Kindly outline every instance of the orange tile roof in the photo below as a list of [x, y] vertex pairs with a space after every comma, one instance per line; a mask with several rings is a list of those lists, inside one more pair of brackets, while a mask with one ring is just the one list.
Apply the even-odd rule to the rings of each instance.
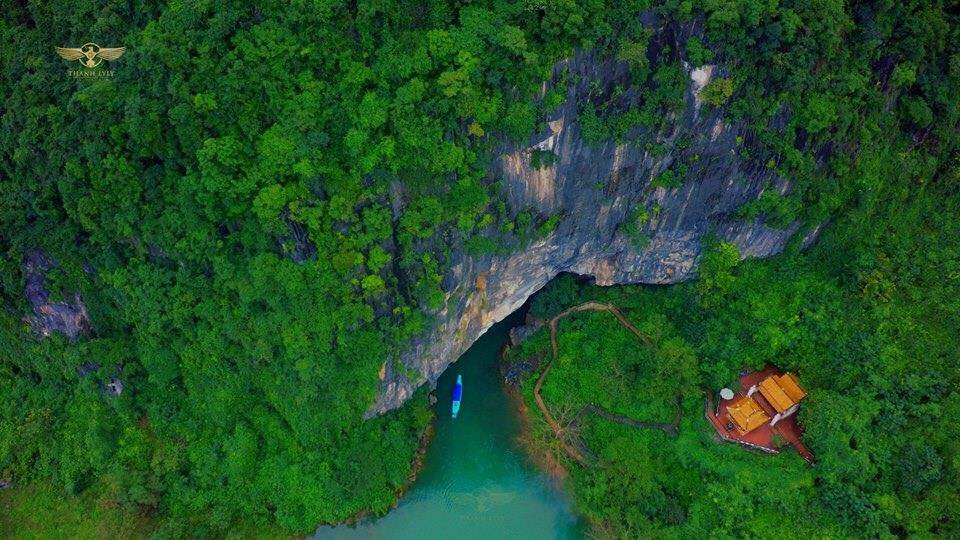
[[[783, 413], [796, 404], [796, 402], [781, 385], [778, 376], [771, 375], [759, 383], [758, 387], [760, 392], [778, 413]], [[795, 389], [791, 387], [791, 393], [796, 394], [795, 390], [800, 390], [799, 385]]]
[[783, 390], [794, 402], [798, 402], [808, 395], [799, 385], [796, 375], [789, 372], [781, 376], [777, 376], [776, 381]]
[[743, 433], [747, 433], [760, 426], [765, 424], [769, 419], [769, 417], [752, 397], [746, 397], [727, 407], [727, 411], [729, 416]]

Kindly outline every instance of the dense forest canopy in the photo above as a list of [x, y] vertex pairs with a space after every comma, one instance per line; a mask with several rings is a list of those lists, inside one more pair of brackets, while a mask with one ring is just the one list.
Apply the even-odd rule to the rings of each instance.
[[[389, 507], [410, 471], [410, 459], [431, 416], [423, 392], [398, 411], [365, 421], [383, 367], [428, 327], [444, 300], [443, 277], [452, 250], [518, 249], [559, 219], [504, 205], [488, 166], [500, 143], [527, 138], [565, 95], [538, 92], [554, 64], [581, 49], [628, 63], [645, 105], [624, 115], [584, 102], [580, 122], [590, 140], [629, 140], [636, 127], [655, 127], [683, 104], [684, 65], [721, 64], [727, 74], [704, 89], [703, 101], [749, 123], [792, 189], [788, 196], [768, 195], [742, 208], [743, 218], [830, 225], [829, 244], [808, 260], [795, 252], [774, 263], [738, 266], [720, 247], [705, 258], [704, 280], [673, 294], [701, 303], [702, 319], [676, 328], [699, 360], [687, 386], [723, 384], [738, 364], [754, 365], [781, 355], [849, 407], [820, 413], [814, 399], [805, 418], [823, 460], [813, 470], [790, 469], [815, 487], [818, 499], [793, 506], [819, 512], [826, 531], [859, 526], [867, 535], [957, 531], [937, 508], [957, 508], [957, 400], [958, 170], [956, 154], [960, 91], [960, 30], [956, 5], [942, 0], [893, 2], [714, 0], [623, 1], [133, 2], [91, 1], [9, 2], [1, 10], [3, 80], [0, 169], [0, 481], [45, 482], [151, 516], [168, 535], [218, 533], [243, 520], [295, 532]], [[57, 332], [42, 338], [28, 321], [36, 307], [24, 292], [40, 259], [48, 303], [82, 306], [89, 327], [73, 340]], [[53, 49], [91, 42], [127, 49], [109, 77], [71, 78]], [[703, 31], [680, 46], [657, 51], [646, 48], [652, 34], [670, 24], [695, 24]], [[793, 503], [753, 498], [750, 504], [767, 513]], [[763, 535], [725, 522], [712, 524], [733, 534]], [[669, 519], [690, 519], [689, 507]], [[669, 492], [674, 479], [656, 478]]]
[[[703, 537], [722, 531], [735, 537], [772, 538], [922, 536], [955, 537], [960, 529], [959, 428], [952, 419], [960, 407], [960, 345], [955, 338], [960, 319], [960, 230], [958, 226], [957, 167], [948, 181], [909, 195], [898, 186], [885, 187], [879, 207], [861, 207], [842, 216], [811, 251], [801, 254], [796, 246], [775, 260], [738, 262], [734, 245], [714, 245], [702, 267], [700, 282], [664, 288], [584, 286], [566, 274], [535, 297], [531, 314], [545, 320], [571, 306], [590, 300], [617, 305], [638, 328], [653, 338], [653, 347], [641, 344], [608, 314], [589, 313], [568, 318], [558, 326], [558, 358], [541, 393], [565, 424], [588, 403], [644, 421], [667, 422], [675, 417], [674, 396], [682, 396], [679, 435], [674, 440], [655, 430], [637, 430], [588, 415], [577, 423], [577, 436], [595, 456], [596, 461], [583, 468], [564, 455], [533, 402], [534, 374], [522, 384], [529, 410], [535, 412], [533, 439], [569, 466], [571, 491], [578, 506], [605, 537]], [[810, 393], [798, 412], [806, 443], [816, 456], [812, 467], [790, 448], [775, 456], [759, 455], [717, 440], [713, 428], [704, 418], [704, 395], [735, 384], [739, 371], [770, 365], [797, 372]], [[550, 340], [545, 328], [508, 354], [511, 362], [550, 357]], [[889, 215], [885, 223], [869, 215]]]

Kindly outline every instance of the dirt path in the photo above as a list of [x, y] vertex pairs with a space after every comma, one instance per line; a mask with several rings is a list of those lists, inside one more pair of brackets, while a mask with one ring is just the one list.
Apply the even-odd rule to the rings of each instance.
[[678, 434], [678, 421], [674, 422], [649, 422], [636, 420], [628, 416], [612, 412], [605, 408], [594, 404], [588, 404], [581, 409], [578, 417], [585, 413], [592, 413], [613, 422], [639, 429], [659, 429], [672, 438], [675, 438]]
[[615, 413], [592, 403], [585, 406], [577, 413], [567, 427], [562, 427], [550, 412], [541, 395], [541, 389], [558, 356], [557, 327], [559, 321], [569, 315], [584, 311], [604, 311], [612, 314], [620, 324], [648, 346], [653, 346], [652, 339], [632, 325], [615, 305], [593, 302], [586, 302], [563, 311], [548, 321], [551, 342], [552, 356], [535, 384], [534, 391], [535, 402], [560, 443], [564, 451], [569, 457], [582, 465], [586, 465], [588, 461], [586, 456], [590, 452], [577, 437], [575, 445], [568, 442], [571, 427], [575, 427], [584, 414], [591, 413], [607, 420], [638, 429], [659, 429], [672, 438], [677, 436], [681, 412], [680, 396], [677, 396], [677, 413], [673, 422], [669, 423], [641, 421], [621, 414]]

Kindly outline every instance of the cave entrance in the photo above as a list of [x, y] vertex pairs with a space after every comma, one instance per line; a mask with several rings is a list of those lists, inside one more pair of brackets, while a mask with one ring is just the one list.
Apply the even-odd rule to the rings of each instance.
[[[457, 361], [451, 364], [437, 380], [434, 434], [424, 458], [423, 467], [410, 489], [396, 508], [381, 518], [362, 522], [353, 527], [322, 528], [316, 538], [365, 537], [461, 537], [466, 524], [475, 536], [501, 537], [506, 530], [519, 537], [582, 538], [582, 524], [556, 482], [532, 463], [519, 442], [522, 428], [516, 402], [507, 395], [499, 369], [500, 356], [512, 327], [522, 324], [530, 306], [530, 298], [521, 307], [486, 331]], [[456, 419], [451, 418], [451, 393], [458, 375], [463, 377], [462, 407]]]

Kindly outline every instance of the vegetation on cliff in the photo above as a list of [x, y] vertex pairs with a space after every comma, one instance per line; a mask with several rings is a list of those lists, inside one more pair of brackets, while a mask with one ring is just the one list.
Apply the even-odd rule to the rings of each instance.
[[[658, 293], [605, 292], [657, 305], [701, 364], [681, 385], [725, 382], [734, 366], [770, 360], [821, 376], [814, 382], [850, 407], [816, 414], [818, 398], [812, 394], [808, 425], [826, 472], [794, 471], [808, 488], [789, 503], [747, 498], [748, 486], [736, 493], [745, 508], [817, 508], [827, 529], [845, 524], [881, 531], [947, 531], [956, 526], [931, 508], [948, 508], [956, 487], [956, 451], [946, 418], [954, 404], [949, 334], [957, 329], [957, 205], [958, 25], [942, 1], [887, 2], [645, 1], [405, 2], [105, 2], [11, 3], [0, 14], [4, 95], [0, 168], [0, 478], [19, 488], [36, 481], [150, 517], [163, 534], [217, 534], [243, 520], [296, 533], [367, 510], [385, 511], [407, 476], [419, 436], [429, 417], [423, 393], [399, 411], [365, 422], [381, 373], [444, 303], [443, 274], [453, 249], [518, 249], [534, 234], [549, 234], [559, 218], [505, 207], [487, 170], [494, 147], [504, 139], [523, 140], [564, 95], [536, 96], [555, 62], [582, 48], [626, 62], [645, 97], [642, 108], [624, 113], [603, 107], [606, 95], [582, 104], [583, 135], [628, 140], [636, 128], [655, 129], [683, 107], [684, 66], [718, 61], [728, 72], [707, 92], [704, 107], [724, 105], [732, 117], [749, 119], [774, 165], [793, 184], [790, 199], [766, 197], [749, 217], [772, 215], [779, 222], [833, 220], [825, 245], [814, 254], [740, 266], [719, 255], [703, 283]], [[53, 301], [81, 293], [92, 329], [72, 342], [57, 333], [41, 340], [26, 322], [24, 257], [39, 249], [58, 264], [44, 279]], [[53, 48], [91, 42], [128, 48], [108, 78], [71, 78]], [[619, 531], [634, 531], [641, 519], [610, 503], [609, 491], [599, 481], [583, 507]], [[672, 522], [696, 515], [668, 477], [656, 477], [641, 484], [664, 491]], [[657, 30], [677, 23], [703, 29], [700, 35], [656, 49], [650, 45]], [[669, 467], [703, 453], [689, 446], [678, 446]], [[721, 449], [735, 465], [749, 459]], [[658, 524], [659, 508], [642, 518]]]

